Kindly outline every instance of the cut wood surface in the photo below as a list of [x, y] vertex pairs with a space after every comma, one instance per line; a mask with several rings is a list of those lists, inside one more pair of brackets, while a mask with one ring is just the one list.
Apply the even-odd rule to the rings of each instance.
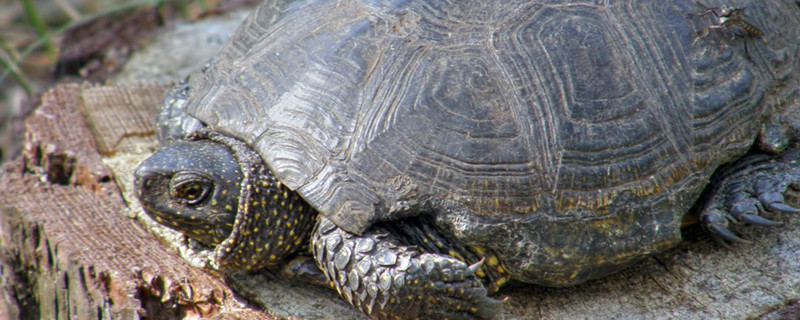
[[[154, 237], [135, 217], [142, 214], [129, 194], [132, 169], [156, 147], [151, 121], [165, 88], [158, 86], [97, 86], [61, 85], [45, 95], [39, 108], [28, 121], [24, 156], [5, 164], [0, 173], [4, 186], [0, 191], [0, 218], [2, 257], [0, 268], [6, 306], [0, 305], [1, 312], [28, 319], [173, 319], [199, 316], [216, 318], [263, 319], [272, 315], [283, 318], [363, 319], [330, 290], [293, 283], [268, 272], [223, 275], [203, 267], [205, 261], [179, 236]], [[688, 230], [688, 239], [678, 248], [647, 259], [616, 275], [570, 288], [548, 288], [513, 283], [498, 294], [498, 298], [508, 297], [502, 319], [747, 319], [751, 318], [782, 319], [799, 318], [796, 301], [800, 298], [800, 215], [769, 215], [786, 224], [773, 228], [740, 228], [736, 230], [753, 242], [722, 249], [696, 230]], [[175, 253], [185, 253], [195, 267]]]
[[[102, 96], [107, 101], [133, 102], [149, 115], [160, 102], [164, 89], [156, 86], [100, 88], [88, 86], [64, 85], [51, 90], [43, 97], [41, 105], [26, 122], [27, 132], [23, 156], [4, 165], [1, 174], [4, 187], [0, 191], [0, 220], [3, 268], [6, 296], [15, 299], [18, 306], [9, 308], [8, 318], [45, 319], [171, 319], [198, 316], [226, 319], [265, 319], [266, 315], [245, 305], [218, 277], [193, 267], [170, 251], [136, 222], [124, 215], [127, 207], [109, 169], [103, 162], [88, 124], [79, 110], [88, 97]], [[129, 121], [124, 116], [118, 121]]]

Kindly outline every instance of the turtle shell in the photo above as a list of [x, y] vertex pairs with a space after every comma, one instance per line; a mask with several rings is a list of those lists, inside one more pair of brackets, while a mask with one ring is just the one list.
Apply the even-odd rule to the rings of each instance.
[[791, 1], [730, 1], [725, 4], [747, 9], [747, 17], [758, 23], [765, 41], [737, 34], [733, 28], [711, 28], [715, 18], [693, 0], [567, 1], [342, 1], [298, 1], [291, 4], [266, 2], [253, 12], [202, 76], [194, 77], [187, 111], [212, 128], [241, 139], [255, 148], [281, 182], [300, 193], [311, 205], [346, 231], [361, 233], [374, 223], [433, 211], [440, 224], [463, 242], [487, 246], [501, 253], [507, 267], [527, 281], [551, 285], [571, 284], [590, 278], [680, 241], [680, 221], [699, 197], [716, 167], [743, 156], [761, 130], [797, 91], [798, 35], [800, 28], [796, 5]]

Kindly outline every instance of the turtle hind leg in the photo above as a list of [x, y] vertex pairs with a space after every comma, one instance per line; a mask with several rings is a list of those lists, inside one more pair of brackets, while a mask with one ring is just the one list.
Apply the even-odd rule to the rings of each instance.
[[344, 231], [325, 218], [320, 218], [313, 236], [315, 258], [342, 297], [354, 306], [376, 319], [489, 319], [499, 313], [502, 302], [488, 297], [486, 289], [476, 271], [483, 265], [482, 261], [469, 265], [449, 255], [422, 251], [419, 247], [402, 243], [402, 239], [383, 229], [369, 231], [360, 236]]
[[729, 229], [730, 223], [745, 223], [750, 225], [767, 226], [773, 226], [781, 224], [761, 216], [768, 211], [780, 213], [800, 213], [800, 209], [787, 205], [784, 201], [784, 193], [791, 188], [798, 189], [800, 185], [800, 148], [796, 144], [778, 155], [756, 154], [749, 155], [727, 168], [721, 170], [712, 178], [712, 182], [715, 186], [703, 209], [700, 214], [700, 223], [712, 236], [715, 241], [724, 245], [728, 242], [740, 243], [746, 241]]

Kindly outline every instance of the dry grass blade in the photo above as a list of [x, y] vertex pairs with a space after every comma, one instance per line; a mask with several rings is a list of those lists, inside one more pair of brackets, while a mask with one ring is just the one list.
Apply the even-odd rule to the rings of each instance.
[[32, 90], [30, 82], [24, 74], [20, 70], [15, 58], [14, 58], [12, 49], [2, 37], [0, 37], [0, 65], [4, 71], [2, 76], [0, 76], [0, 83], [6, 74], [10, 75], [25, 91], [28, 95], [32, 94]]

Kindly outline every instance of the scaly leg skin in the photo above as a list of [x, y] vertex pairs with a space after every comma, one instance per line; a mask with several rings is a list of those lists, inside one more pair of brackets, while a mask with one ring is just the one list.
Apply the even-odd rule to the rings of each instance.
[[339, 228], [327, 219], [320, 217], [312, 239], [314, 252], [317, 261], [342, 297], [354, 306], [376, 319], [490, 319], [499, 313], [502, 302], [488, 297], [486, 288], [476, 273], [483, 261], [469, 265], [445, 254], [422, 252], [415, 246], [401, 244], [390, 233], [379, 230], [371, 230], [360, 236], [349, 233]]
[[778, 155], [769, 155], [763, 154], [751, 155], [741, 160], [730, 167], [722, 170], [715, 175], [720, 178], [714, 182], [716, 186], [711, 196], [700, 215], [700, 223], [712, 236], [715, 241], [723, 245], [727, 245], [726, 241], [737, 243], [748, 242], [729, 230], [729, 222], [738, 223], [743, 222], [751, 225], [766, 226], [774, 226], [779, 224], [760, 215], [768, 211], [783, 213], [800, 213], [799, 209], [784, 204], [784, 194], [789, 188], [800, 189], [800, 148], [794, 146]]

